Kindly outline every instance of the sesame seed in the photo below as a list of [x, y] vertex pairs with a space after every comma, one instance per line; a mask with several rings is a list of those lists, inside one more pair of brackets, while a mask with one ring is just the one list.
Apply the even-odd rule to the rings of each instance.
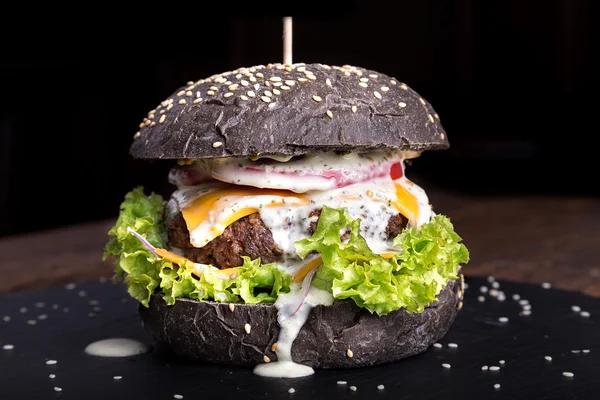
[[368, 76], [371, 78], [377, 79], [376, 78], [379, 76], [375, 74], [370, 74]]
[[437, 348], [441, 348], [443, 347], [442, 344], [438, 343], [435, 343], [434, 342], [433, 347]]
[[365, 82], [365, 83], [369, 81], [369, 79], [367, 78], [360, 78], [359, 81], [361, 82]]
[[159, 121], [159, 123], [162, 123], [160, 124], [164, 123], [165, 119], [166, 119], [166, 115], [162, 115]]
[[381, 89], [384, 93], [385, 92], [389, 91], [389, 87], [383, 86], [382, 85]]
[[256, 77], [260, 78], [264, 78], [264, 76], [261, 72], [257, 72], [259, 73], [256, 73]]
[[186, 100], [184, 99], [180, 99], [178, 103], [183, 105], [186, 104]]
[[232, 82], [228, 80], [222, 84], [226, 85], [224, 86], [228, 86], [232, 84]]
[[349, 358], [352, 358], [353, 357], [353, 353], [351, 349], [348, 348], [346, 353]]
[[326, 80], [326, 85], [331, 86], [332, 84], [330, 79], [328, 77]]
[[347, 383], [347, 381], [337, 381], [337, 384], [340, 385], [346, 385]]
[[485, 297], [483, 296], [478, 296], [478, 298], [477, 298], [479, 302], [483, 302], [485, 301]]
[[317, 95], [313, 95], [312, 98], [313, 100], [317, 102], [321, 102], [322, 100], [322, 98], [321, 97]]
[[590, 313], [586, 311], [581, 311], [580, 314], [580, 316], [586, 318], [590, 317]]
[[268, 91], [264, 91], [264, 95], [269, 96], [267, 97], [272, 97], [273, 95], [273, 93], [272, 92], [267, 90]]
[[172, 108], [173, 108], [173, 104], [171, 102], [167, 107], [166, 109], [169, 110]]
[[297, 79], [299, 80], [297, 81], [302, 82], [307, 82], [307, 79], [302, 77], [301, 77]]
[[272, 86], [277, 87], [279, 87], [283, 85], [283, 83], [281, 82], [274, 82], [272, 85]]
[[489, 289], [488, 288], [487, 286], [481, 286], [480, 288], [480, 292], [483, 293], [487, 293]]
[[[212, 147], [215, 148], [221, 147], [223, 143], [219, 141], [212, 143]], [[231, 309], [233, 305], [234, 304], [230, 304], [230, 308], [232, 312], [234, 310], [232, 309]]]
[[550, 289], [552, 287], [551, 283], [547, 282], [543, 282], [541, 285], [542, 288], [546, 289]]
[[271, 109], [275, 107], [277, 103], [274, 102], [270, 104], [269, 103], [268, 108], [272, 108]]
[[350, 386], [349, 388], [350, 390], [355, 392], [357, 391], [357, 387], [355, 386]]
[[258, 83], [254, 85], [254, 89], [257, 90], [260, 88], [260, 83], [259, 85]]
[[244, 327], [245, 330], [247, 334], [250, 334], [251, 329], [251, 325], [247, 323], [246, 323]]
[[[134, 139], [138, 139], [141, 135], [141, 132], [139, 131], [135, 133], [133, 137]], [[5, 320], [6, 322], [6, 319]]]
[[529, 304], [529, 301], [526, 299], [521, 299], [520, 301], [519, 299], [519, 304], [522, 306]]
[[265, 96], [261, 96], [261, 100], [268, 103], [272, 100], [269, 97]]
[[[229, 306], [230, 311], [233, 312], [234, 312], [235, 308], [235, 305], [232, 303], [230, 303]], [[221, 142], [216, 142], [219, 143]], [[213, 146], [214, 148], [214, 143]]]
[[545, 358], [544, 356], [545, 360], [550, 361], [552, 361], [552, 357], [550, 356], [545, 356]]
[[508, 322], [509, 319], [506, 317], [499, 317], [498, 320], [499, 322], [504, 323]]
[[[430, 114], [428, 114], [428, 118], [430, 122], [430, 123], [434, 123], [434, 119], [432, 115]], [[493, 282], [496, 283], [498, 282]]]
[[277, 347], [278, 347], [276, 342], [271, 346], [271, 349], [274, 353], [277, 349]]
[[177, 95], [177, 96], [181, 96], [185, 95], [185, 90], [182, 90], [178, 92]]
[[237, 84], [232, 84], [228, 86], [228, 88], [230, 91], [234, 91], [238, 89], [239, 85]]
[[576, 305], [572, 305], [574, 306], [571, 306], [571, 310], [574, 312], [575, 312], [579, 313], [581, 310], [582, 309], [578, 306]]
[[[154, 121], [150, 123], [150, 126], [153, 127], [156, 125], [156, 121], [155, 123]], [[182, 99], [182, 101], [186, 101], [184, 100]]]
[[377, 386], [377, 389], [380, 390], [384, 390], [385, 386], [382, 384], [381, 384]]
[[27, 323], [28, 324], [32, 326], [37, 324], [37, 321], [35, 320], [28, 320]]
[[293, 86], [297, 83], [295, 81], [291, 80], [287, 80], [286, 79], [285, 84], [289, 86]]
[[265, 363], [269, 363], [271, 361], [269, 357], [266, 355], [263, 356], [263, 360]]
[[52, 379], [53, 379], [57, 376], [54, 374], [49, 374], [49, 378]]
[[368, 84], [364, 82], [359, 82], [359, 86], [367, 88], [365, 87], [368, 87]]
[[295, 393], [295, 389], [294, 388], [290, 388], [288, 391], [288, 393], [292, 394]]
[[288, 66], [286, 66], [285, 69], [286, 71], [290, 72], [294, 69], [292, 67]]
[[326, 114], [330, 119], [333, 119], [333, 113], [329, 110], [328, 111], [327, 109]]
[[421, 104], [425, 105], [426, 104], [425, 100], [421, 97], [419, 97], [419, 102], [420, 100]]
[[499, 364], [502, 365], [504, 365], [505, 364], [505, 360], [499, 360]]
[[256, 82], [256, 78], [254, 76], [250, 76], [249, 78], [250, 82]]
[[357, 105], [356, 107], [355, 105], [351, 107], [351, 109], [352, 113], [356, 113], [357, 109]]
[[244, 80], [240, 80], [242, 81], [239, 83], [243, 84], [241, 85], [245, 87], [249, 85], [248, 81]]
[[217, 91], [218, 89], [218, 87], [216, 86], [211, 86], [209, 89], [213, 91]]
[[227, 98], [232, 96], [235, 94], [232, 92], [228, 92], [224, 94], [224, 98]]
[[520, 300], [520, 295], [518, 294], [513, 294], [512, 297], [512, 299], [516, 301]]
[[10, 350], [14, 349], [14, 345], [10, 344], [7, 344], [3, 345], [2, 349], [5, 350]]
[[61, 392], [62, 390], [62, 388], [58, 387], [54, 387], [54, 390], [57, 392]]
[[186, 96], [191, 97], [193, 96], [193, 92], [191, 91], [187, 91], [186, 94]]
[[247, 96], [243, 95], [241, 95], [240, 98], [245, 101], [249, 100], [249, 98]]
[[270, 81], [275, 82], [280, 82], [282, 79], [281, 78], [276, 76], [273, 76], [269, 78]]
[[255, 92], [251, 90], [247, 92], [247, 95], [250, 97], [254, 98], [255, 96]]
[[398, 83], [394, 80], [390, 80], [390, 84], [392, 85], [396, 85]]
[[500, 389], [501, 385], [497, 383], [495, 384], [494, 385], [494, 389], [496, 389], [496, 390]]
[[297, 71], [302, 72], [306, 71], [305, 70], [305, 66], [300, 66], [302, 67], [298, 67], [297, 70]]
[[440, 118], [438, 114], [436, 112], [434, 115], [435, 119], [439, 120]]
[[407, 104], [404, 102], [399, 102], [398, 105], [400, 108], [405, 108]]
[[482, 371], [486, 371], [490, 368], [486, 365], [485, 365], [481, 367], [481, 368]]
[[447, 363], [443, 363], [442, 366], [443, 368], [450, 369], [451, 367], [451, 365]]
[[403, 83], [400, 85], [401, 89], [406, 90], [408, 90], [408, 86], [404, 83]]
[[380, 100], [382, 99], [382, 95], [377, 91], [374, 91], [373, 93], [374, 97], [375, 97]]
[[492, 297], [497, 297], [499, 295], [499, 291], [495, 289], [490, 289], [492, 290], [489, 290], [488, 294]]
[[38, 315], [37, 319], [40, 320], [46, 320], [48, 318], [47, 314], [41, 314], [39, 315]]
[[57, 364], [57, 360], [47, 360], [46, 363], [46, 365], [53, 365]]
[[290, 87], [285, 85], [282, 85], [280, 88], [283, 90], [290, 90]]
[[203, 100], [200, 98], [196, 98], [195, 100], [194, 98], [193, 104], [197, 104], [201, 102]]
[[122, 376], [113, 376], [113, 379], [116, 380], [121, 380], [122, 378]]
[[316, 80], [316, 76], [314, 75], [307, 75], [307, 78], [311, 80]]
[[209, 90], [208, 92], [207, 90], [207, 95], [212, 96], [216, 95], [215, 94], [215, 91], [211, 90]]
[[531, 305], [529, 304], [525, 304], [527, 305], [522, 306], [522, 308], [524, 311], [528, 311], [531, 310]]
[[448, 347], [453, 348], [458, 348], [458, 345], [455, 343], [448, 343]]
[[579, 350], [571, 350], [572, 353], [577, 354], [581, 353], [581, 351]]
[[500, 370], [500, 367], [498, 366], [490, 366], [489, 369], [491, 371], [496, 371]]
[[179, 400], [183, 399], [183, 395], [179, 394], [175, 394], [173, 397], [175, 398], [173, 399], [177, 399]]
[[570, 372], [563, 372], [562, 375], [566, 377], [574, 377], [574, 373]]
[[188, 80], [187, 85], [192, 85], [195, 83], [193, 81], [189, 81]]

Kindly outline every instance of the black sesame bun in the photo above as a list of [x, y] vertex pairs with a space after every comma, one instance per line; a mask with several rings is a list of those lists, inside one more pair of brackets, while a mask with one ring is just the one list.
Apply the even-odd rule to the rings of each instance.
[[[292, 358], [295, 362], [315, 368], [345, 368], [367, 366], [396, 361], [422, 352], [446, 334], [455, 318], [458, 310], [462, 307], [463, 283], [462, 279], [449, 282], [438, 295], [438, 301], [427, 306], [422, 314], [410, 314], [403, 310], [395, 311], [383, 316], [379, 316], [359, 307], [351, 300], [336, 301], [332, 306], [318, 306], [313, 309], [292, 345]], [[214, 363], [244, 366], [250, 366], [277, 360], [274, 346], [278, 337], [277, 310], [273, 304], [235, 304], [206, 301], [202, 302], [186, 299], [177, 299], [175, 304], [169, 307], [160, 295], [153, 294], [148, 308], [140, 305], [139, 312], [145, 328], [154, 338], [156, 342], [184, 358]]]
[[183, 159], [237, 156], [282, 155], [291, 156], [332, 151], [367, 151], [375, 149], [390, 149], [419, 151], [449, 148], [448, 140], [433, 107], [405, 84], [378, 72], [350, 66], [339, 67], [320, 64], [269, 64], [227, 72], [194, 82], [189, 82], [151, 111], [141, 124], [130, 150], [133, 157], [147, 159]]

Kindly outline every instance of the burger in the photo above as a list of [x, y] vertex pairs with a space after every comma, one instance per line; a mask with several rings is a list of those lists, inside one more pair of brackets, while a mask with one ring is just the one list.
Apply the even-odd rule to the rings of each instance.
[[129, 150], [136, 159], [169, 160], [171, 168], [168, 177], [174, 191], [166, 198], [138, 187], [126, 195], [103, 256], [115, 256], [117, 278], [123, 281], [130, 295], [140, 302], [139, 311], [143, 325], [159, 344], [184, 357], [205, 362], [253, 367], [257, 375], [291, 377], [311, 375], [315, 368], [346, 368], [388, 363], [423, 352], [448, 331], [462, 305], [462, 268], [470, 256], [447, 216], [435, 213], [424, 190], [405, 176], [405, 168], [424, 151], [449, 148], [448, 138], [433, 107], [405, 84], [384, 74], [358, 67], [299, 63], [246, 67], [185, 84], [145, 116]]

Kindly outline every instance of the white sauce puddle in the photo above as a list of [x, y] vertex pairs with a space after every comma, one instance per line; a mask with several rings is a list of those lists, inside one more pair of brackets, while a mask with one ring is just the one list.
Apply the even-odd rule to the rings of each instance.
[[108, 339], [100, 340], [87, 345], [84, 351], [89, 355], [104, 357], [126, 357], [141, 354], [149, 351], [149, 346], [138, 341], [125, 338], [110, 338]]
[[[275, 307], [279, 310], [278, 315], [278, 321], [280, 328], [277, 344], [276, 354], [279, 361], [257, 365], [254, 369], [254, 373], [263, 377], [284, 378], [295, 378], [302, 377], [314, 374], [314, 370], [308, 366], [299, 364], [292, 361], [291, 351], [293, 342], [296, 338], [300, 330], [308, 318], [309, 314], [313, 307], [320, 304], [327, 306], [333, 305], [333, 296], [328, 292], [311, 287], [309, 292], [299, 309], [294, 315], [288, 318], [284, 318], [282, 310], [287, 306], [296, 307], [302, 299], [303, 291], [299, 288], [286, 294], [280, 295], [275, 303]], [[303, 284], [309, 283], [305, 280]]]

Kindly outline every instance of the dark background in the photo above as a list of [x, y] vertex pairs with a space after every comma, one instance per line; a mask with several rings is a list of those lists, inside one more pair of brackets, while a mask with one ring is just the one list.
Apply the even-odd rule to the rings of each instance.
[[37, 8], [34, 14], [7, 14], [2, 28], [3, 46], [0, 70], [0, 236], [114, 217], [125, 193], [139, 184], [164, 194], [172, 189], [165, 180], [170, 163], [135, 161], [127, 153], [133, 136], [146, 113], [186, 82], [234, 68], [282, 61], [281, 15], [294, 15], [294, 60], [335, 65], [350, 64], [377, 70], [405, 82], [433, 104], [450, 139], [451, 150], [426, 153], [410, 167], [408, 175], [426, 187], [455, 191], [474, 196], [505, 195], [599, 195], [597, 153], [596, 149], [599, 81], [598, 3], [593, 1], [413, 1], [386, 1], [302, 2], [300, 7], [283, 10], [280, 3], [240, 3], [253, 14], [239, 15], [232, 3], [204, 3], [201, 11], [147, 7], [152, 12], [127, 16], [119, 9], [101, 10], [92, 3], [86, 13], [52, 16]]

